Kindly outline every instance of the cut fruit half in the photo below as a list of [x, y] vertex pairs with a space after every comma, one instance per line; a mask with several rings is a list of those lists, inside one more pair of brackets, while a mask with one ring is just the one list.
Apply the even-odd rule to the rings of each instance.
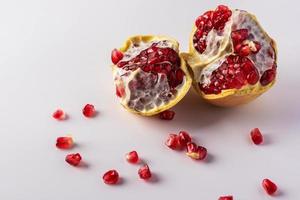
[[183, 55], [192, 71], [193, 85], [196, 90], [204, 99], [213, 104], [221, 106], [232, 106], [249, 102], [268, 90], [275, 82], [277, 66], [277, 56], [276, 45], [273, 39], [271, 39], [259, 24], [255, 16], [243, 10], [231, 10], [226, 6], [220, 5], [213, 11], [208, 11], [197, 18], [190, 38], [189, 53]]
[[138, 36], [130, 37], [120, 49], [114, 49], [112, 53], [113, 69], [113, 76], [116, 87], [116, 93], [121, 103], [128, 111], [147, 116], [155, 115], [172, 107], [185, 96], [189, 89], [192, 81], [187, 70], [185, 61], [179, 53], [179, 45], [177, 41], [169, 37], [163, 36]]

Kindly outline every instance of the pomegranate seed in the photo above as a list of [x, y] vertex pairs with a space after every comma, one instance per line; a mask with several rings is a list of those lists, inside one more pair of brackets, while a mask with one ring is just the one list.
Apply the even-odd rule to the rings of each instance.
[[127, 152], [126, 157], [127, 161], [131, 163], [137, 163], [139, 161], [139, 157], [137, 152], [136, 151], [132, 151], [128, 153]]
[[227, 196], [223, 196], [219, 197], [219, 199], [217, 200], [233, 200], [233, 196], [229, 195]]
[[107, 184], [112, 185], [117, 183], [119, 179], [119, 175], [117, 171], [115, 170], [110, 170], [106, 172], [103, 176], [103, 180], [105, 184]]
[[246, 56], [250, 55], [250, 53], [251, 51], [249, 46], [244, 46], [240, 49], [239, 54], [241, 56]]
[[205, 159], [205, 158], [207, 155], [207, 149], [204, 147], [196, 145], [195, 143], [189, 142], [187, 145], [187, 151], [186, 155], [193, 159], [197, 160], [201, 160]]
[[167, 146], [172, 149], [175, 150], [179, 148], [179, 143], [178, 139], [179, 139], [177, 135], [175, 134], [169, 134], [169, 135], [166, 142], [165, 141], [166, 146]]
[[79, 165], [79, 164], [81, 160], [82, 159], [80, 154], [78, 153], [74, 153], [76, 154], [68, 154], [65, 159], [65, 161], [71, 165], [75, 166]]
[[111, 54], [111, 59], [113, 63], [113, 64], [117, 64], [123, 57], [123, 53], [120, 51], [116, 49], [113, 49], [112, 53]]
[[175, 112], [170, 110], [166, 110], [160, 113], [159, 114], [160, 119], [167, 120], [172, 120], [174, 118], [175, 114]]
[[254, 128], [253, 131], [252, 129], [250, 135], [252, 140], [254, 144], [258, 145], [262, 143], [263, 141], [263, 136], [258, 128]]
[[74, 143], [72, 137], [66, 136], [68, 137], [58, 137], [56, 141], [56, 147], [62, 149], [68, 149], [72, 148]]
[[86, 104], [83, 109], [82, 111], [84, 116], [89, 118], [94, 116], [95, 112], [95, 108], [94, 105], [90, 104]]
[[190, 135], [186, 132], [184, 131], [180, 131], [178, 135], [178, 142], [181, 148], [182, 148], [186, 147], [187, 143], [191, 142], [191, 140], [192, 140]]
[[120, 98], [121, 98], [125, 95], [125, 91], [124, 87], [116, 86], [116, 95]]
[[275, 78], [276, 74], [276, 69], [272, 68], [273, 69], [266, 70], [263, 74], [260, 80], [261, 85], [265, 86], [272, 82]]
[[141, 179], [146, 179], [144, 180], [150, 179], [152, 175], [150, 170], [147, 164], [143, 166], [138, 170], [138, 173]]
[[57, 120], [64, 120], [66, 116], [63, 110], [59, 109], [57, 109], [52, 115], [53, 118]]
[[270, 195], [274, 194], [277, 190], [277, 188], [276, 184], [272, 182], [272, 181], [268, 179], [264, 179], [262, 182], [262, 185], [266, 192]]

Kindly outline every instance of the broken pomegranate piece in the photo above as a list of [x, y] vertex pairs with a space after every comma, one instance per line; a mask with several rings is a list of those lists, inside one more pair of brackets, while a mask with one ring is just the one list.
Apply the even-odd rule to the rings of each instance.
[[139, 177], [142, 179], [146, 180], [150, 179], [152, 175], [148, 165], [143, 165], [138, 171]]
[[126, 160], [131, 163], [137, 163], [139, 161], [139, 157], [137, 152], [136, 151], [132, 151], [126, 154]]
[[66, 137], [58, 137], [56, 140], [56, 147], [62, 149], [71, 149], [73, 147], [74, 143], [72, 137], [68, 136], [64, 136]]
[[116, 86], [116, 94], [124, 107], [131, 112], [147, 116], [155, 115], [164, 111], [160, 116], [163, 119], [171, 120], [174, 116], [173, 111], [165, 111], [174, 106], [187, 92], [191, 84], [191, 80], [184, 60], [179, 53], [178, 44], [176, 41], [171, 38], [156, 36], [135, 36], [128, 39], [123, 47], [118, 51], [114, 50], [112, 54], [113, 72], [114, 81]]
[[223, 196], [219, 197], [219, 199], [217, 200], [233, 200], [233, 196], [229, 195], [227, 196]]
[[82, 159], [80, 154], [78, 153], [74, 153], [76, 154], [68, 154], [65, 159], [66, 162], [73, 166], [78, 166], [80, 163], [81, 159]]
[[159, 118], [165, 120], [172, 120], [174, 118], [175, 114], [175, 112], [170, 110], [166, 110], [160, 113], [159, 114]]
[[269, 195], [273, 195], [277, 190], [277, 185], [269, 179], [265, 179], [262, 181], [262, 185], [264, 189]]
[[254, 128], [253, 131], [252, 129], [250, 135], [252, 140], [254, 144], [258, 145], [262, 143], [263, 141], [263, 136], [258, 128]]
[[255, 17], [246, 11], [236, 9], [232, 10], [226, 6], [220, 5], [215, 10], [207, 11], [196, 19], [195, 25], [190, 43], [190, 52], [184, 55], [193, 73], [194, 83], [194, 87], [203, 98], [209, 102], [221, 106], [231, 106], [249, 102], [250, 101], [269, 89], [273, 84], [276, 77], [276, 66], [277, 59], [276, 44], [261, 27]]
[[103, 176], [104, 177], [102, 177], [105, 184], [113, 185], [117, 183], [119, 179], [119, 175], [117, 171], [115, 170], [110, 170], [106, 172]]
[[66, 116], [63, 110], [61, 109], [57, 109], [52, 115], [53, 118], [57, 120], [63, 120], [67, 117]]
[[90, 118], [94, 116], [96, 111], [95, 110], [95, 109], [94, 105], [90, 104], [86, 104], [83, 109], [82, 112], [84, 116]]
[[202, 160], [206, 158], [207, 154], [207, 149], [205, 147], [199, 146], [192, 142], [188, 142], [190, 143], [187, 143], [186, 150], [187, 150], [186, 155], [193, 159], [198, 160]]

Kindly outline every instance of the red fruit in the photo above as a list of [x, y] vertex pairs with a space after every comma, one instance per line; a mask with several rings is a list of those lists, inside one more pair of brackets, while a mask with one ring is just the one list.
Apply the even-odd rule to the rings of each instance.
[[115, 170], [110, 170], [106, 172], [103, 176], [103, 180], [105, 184], [107, 184], [112, 185], [117, 183], [119, 179], [119, 175], [117, 171]]
[[56, 147], [62, 149], [68, 149], [72, 148], [74, 143], [72, 137], [68, 136], [66, 137], [58, 137], [56, 141]]
[[180, 131], [178, 135], [178, 142], [181, 148], [182, 148], [186, 147], [187, 143], [191, 142], [191, 140], [192, 140], [190, 135], [186, 132], [184, 131]]
[[165, 111], [175, 105], [187, 92], [191, 84], [191, 79], [189, 75], [185, 61], [179, 51], [178, 43], [171, 38], [158, 36], [135, 36], [128, 39], [125, 43], [126, 44], [122, 49], [124, 56], [117, 64], [113, 66], [113, 73], [115, 85], [117, 86], [116, 93], [120, 101], [124, 108], [132, 112], [146, 116], [151, 116], [159, 114], [160, 117], [165, 120], [169, 120], [173, 119], [175, 113], [172, 111]]
[[276, 184], [272, 182], [272, 181], [268, 179], [264, 179], [262, 182], [262, 185], [266, 192], [270, 195], [274, 194], [277, 190], [277, 188]]
[[75, 166], [79, 165], [79, 164], [81, 160], [82, 159], [80, 154], [78, 153], [74, 153], [76, 154], [68, 154], [65, 159], [65, 161], [71, 165]]
[[57, 120], [64, 120], [66, 115], [65, 114], [63, 110], [59, 109], [57, 109], [52, 115], [53, 118]]
[[205, 159], [205, 158], [207, 155], [207, 149], [204, 147], [196, 145], [195, 143], [189, 142], [187, 145], [187, 150], [186, 155], [193, 159], [197, 160], [201, 160]]
[[172, 120], [174, 118], [175, 114], [175, 112], [170, 110], [166, 110], [160, 113], [159, 114], [160, 119], [167, 120]]
[[132, 151], [126, 154], [126, 160], [131, 163], [137, 163], [139, 161], [139, 157], [137, 152], [136, 151]]
[[146, 179], [144, 180], [150, 179], [152, 175], [150, 170], [148, 166], [149, 165], [145, 165], [141, 167], [138, 171], [138, 173], [141, 179]]
[[175, 150], [179, 148], [180, 147], [179, 142], [179, 137], [175, 134], [169, 134], [169, 135], [165, 143], [166, 145], [167, 146], [172, 149]]
[[217, 200], [233, 200], [233, 196], [229, 195], [230, 196], [223, 196], [219, 197], [219, 199]]
[[114, 64], [117, 64], [123, 57], [123, 53], [120, 51], [116, 49], [113, 49], [113, 50], [111, 54], [111, 59]]
[[82, 111], [84, 116], [90, 118], [94, 116], [95, 114], [95, 109], [94, 105], [90, 104], [86, 104]]
[[263, 136], [258, 128], [253, 128], [255, 129], [251, 130], [251, 134], [250, 132], [251, 138], [254, 144], [258, 145], [262, 143], [263, 141]]

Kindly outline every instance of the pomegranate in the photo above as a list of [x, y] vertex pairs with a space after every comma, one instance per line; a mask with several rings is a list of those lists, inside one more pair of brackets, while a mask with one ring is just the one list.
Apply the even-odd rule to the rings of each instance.
[[248, 102], [257, 97], [266, 91], [274, 84], [276, 76], [277, 66], [276, 62], [277, 58], [276, 45], [273, 39], [269, 37], [259, 24], [255, 16], [245, 11], [236, 9], [232, 10], [226, 6], [220, 5], [215, 10], [206, 12], [196, 19], [190, 40], [189, 53], [183, 55], [187, 61], [192, 71], [193, 85], [197, 92], [207, 101], [213, 104], [221, 106], [232, 106]]
[[131, 112], [147, 116], [155, 115], [169, 109], [185, 96], [189, 89], [191, 84], [191, 80], [184, 60], [179, 52], [179, 46], [178, 42], [171, 38], [162, 36], [135, 36], [128, 39], [125, 43], [125, 45], [118, 50], [114, 49], [111, 56], [113, 64], [113, 76], [116, 87], [116, 94], [123, 106]]

